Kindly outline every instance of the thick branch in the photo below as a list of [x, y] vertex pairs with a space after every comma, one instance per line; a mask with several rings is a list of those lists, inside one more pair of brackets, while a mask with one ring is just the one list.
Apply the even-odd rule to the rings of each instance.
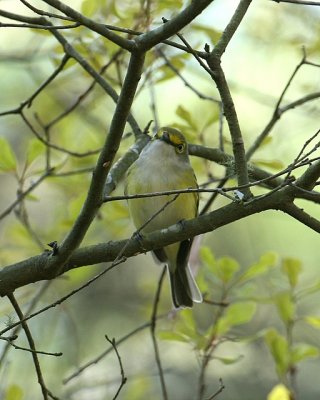
[[167, 39], [189, 24], [192, 21], [207, 8], [209, 4], [215, 0], [195, 0], [190, 2], [189, 6], [188, 6], [177, 15], [173, 18], [157, 28], [152, 30], [137, 37], [135, 41], [140, 50], [146, 51], [150, 49], [157, 44]]
[[144, 54], [136, 53], [132, 53], [127, 73], [117, 105], [105, 143], [98, 159], [97, 164], [93, 172], [93, 176], [85, 203], [71, 230], [59, 248], [59, 255], [52, 258], [48, 266], [50, 270], [60, 267], [80, 244], [96, 214], [102, 202], [104, 184], [116, 153], [119, 147], [123, 131], [126, 123], [141, 74], [144, 61]]
[[[150, 234], [142, 240], [123, 240], [115, 242], [103, 243], [75, 250], [68, 262], [64, 266], [62, 273], [72, 269], [87, 265], [91, 265], [103, 262], [113, 261], [123, 249], [126, 246], [123, 256], [130, 257], [151, 250], [204, 233], [212, 231], [220, 227], [253, 214], [270, 209], [276, 210], [281, 208], [285, 203], [292, 200], [292, 195], [288, 196], [286, 192], [282, 190], [260, 199], [246, 203], [233, 203], [207, 214], [172, 226], [165, 230], [157, 231]], [[30, 258], [18, 263], [3, 268], [0, 272], [0, 295], [5, 295], [18, 288], [27, 284], [46, 279], [51, 279], [55, 277], [55, 273], [50, 269], [46, 268], [47, 262], [50, 257], [48, 253], [44, 253]]]
[[211, 53], [216, 57], [221, 58], [226, 49], [227, 45], [228, 45], [239, 26], [249, 7], [252, 1], [253, 0], [241, 0], [235, 12], [227, 26], [224, 31], [219, 41]]

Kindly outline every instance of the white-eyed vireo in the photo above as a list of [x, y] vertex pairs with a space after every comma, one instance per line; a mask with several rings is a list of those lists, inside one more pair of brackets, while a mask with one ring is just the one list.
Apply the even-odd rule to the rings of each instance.
[[[181, 132], [176, 129], [168, 127], [162, 127], [141, 153], [139, 157], [128, 170], [125, 193], [130, 195], [166, 191], [178, 189], [197, 188], [197, 183], [195, 175], [189, 161], [187, 143]], [[199, 199], [198, 193], [193, 192], [176, 195], [167, 195], [128, 200], [130, 214], [137, 229], [141, 227], [161, 209], [166, 207], [141, 230], [142, 234], [165, 228], [184, 220], [193, 218], [197, 216]], [[172, 298], [175, 307], [192, 307], [193, 302], [202, 302], [202, 297], [189, 268], [188, 261], [192, 240], [188, 239], [180, 243], [175, 243], [153, 252], [157, 260], [163, 263], [167, 263], [170, 279]], [[177, 198], [165, 207], [175, 196]]]

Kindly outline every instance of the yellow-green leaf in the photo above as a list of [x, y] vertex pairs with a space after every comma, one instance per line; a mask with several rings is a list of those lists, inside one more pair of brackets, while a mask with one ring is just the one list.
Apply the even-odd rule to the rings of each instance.
[[268, 272], [271, 268], [275, 266], [277, 261], [277, 254], [272, 252], [267, 252], [260, 257], [259, 261], [248, 268], [240, 278], [240, 282], [246, 281]]
[[254, 159], [253, 164], [264, 167], [268, 167], [277, 171], [284, 169], [284, 165], [282, 161], [278, 160], [255, 160]]
[[312, 326], [316, 328], [320, 329], [320, 317], [310, 316], [308, 316], [304, 318], [307, 323]]
[[11, 172], [15, 170], [16, 168], [17, 163], [15, 155], [9, 143], [4, 137], [0, 137], [0, 172]]
[[293, 364], [297, 363], [303, 360], [313, 358], [319, 357], [320, 353], [320, 351], [317, 347], [305, 344], [302, 343], [295, 346], [291, 353], [291, 360]]
[[6, 392], [5, 399], [3, 400], [20, 400], [22, 399], [24, 395], [23, 391], [21, 387], [15, 384], [13, 384], [9, 386]]
[[282, 384], [279, 384], [275, 386], [268, 395], [267, 400], [291, 400], [291, 395], [289, 390]]
[[193, 30], [201, 31], [207, 35], [213, 43], [217, 43], [221, 35], [221, 31], [219, 31], [208, 26], [207, 26], [200, 24], [193, 24], [192, 27]]
[[189, 338], [181, 333], [170, 331], [161, 331], [159, 332], [158, 333], [158, 337], [162, 340], [174, 341], [185, 342], [189, 342], [190, 340]]
[[282, 292], [275, 297], [275, 303], [277, 307], [278, 311], [279, 314], [282, 320], [286, 323], [293, 320], [294, 319], [295, 311], [296, 307], [294, 302], [293, 301], [292, 296], [290, 292]]
[[40, 141], [36, 139], [33, 139], [29, 141], [29, 142], [27, 150], [27, 163], [30, 164], [39, 156], [44, 153], [45, 147]]
[[219, 319], [217, 324], [215, 330], [217, 334], [222, 335], [226, 333], [234, 326], [241, 325], [246, 323], [250, 321], [253, 317], [255, 313], [256, 309], [256, 304], [252, 302], [242, 302], [240, 303], [235, 303], [228, 307], [223, 317]]
[[277, 371], [280, 376], [282, 376], [286, 373], [288, 369], [290, 364], [290, 360], [289, 347], [286, 338], [281, 335], [274, 329], [267, 330], [265, 337], [265, 341], [275, 361]]
[[233, 277], [235, 273], [239, 270], [240, 266], [239, 266], [238, 262], [230, 257], [223, 257], [218, 260], [218, 269], [220, 278], [224, 283], [228, 283]]
[[292, 287], [296, 286], [298, 282], [298, 277], [302, 270], [302, 264], [300, 260], [292, 258], [284, 258], [282, 262], [282, 271], [287, 275], [289, 282]]
[[193, 119], [190, 112], [185, 108], [183, 106], [179, 105], [176, 110], [176, 114], [187, 123], [190, 127], [196, 131], [197, 130], [197, 126], [193, 120]]
[[209, 266], [210, 266], [216, 263], [216, 260], [210, 248], [206, 246], [202, 246], [200, 250], [200, 255], [201, 261]]

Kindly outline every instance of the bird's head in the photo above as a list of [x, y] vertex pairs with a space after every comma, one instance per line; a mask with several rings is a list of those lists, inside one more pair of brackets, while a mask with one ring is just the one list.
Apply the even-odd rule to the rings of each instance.
[[160, 140], [168, 144], [169, 145], [174, 147], [176, 153], [179, 154], [184, 155], [188, 154], [188, 149], [186, 140], [183, 134], [177, 129], [169, 127], [161, 127], [154, 137], [153, 140]]

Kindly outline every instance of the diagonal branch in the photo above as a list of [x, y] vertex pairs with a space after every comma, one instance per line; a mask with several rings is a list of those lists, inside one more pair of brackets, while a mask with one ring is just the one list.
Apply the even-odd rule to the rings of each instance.
[[[165, 246], [204, 233], [212, 231], [235, 221], [265, 210], [279, 210], [284, 203], [292, 201], [293, 196], [292, 192], [285, 192], [283, 189], [275, 191], [268, 196], [263, 197], [258, 200], [245, 203], [234, 202], [209, 213], [194, 219], [185, 221], [163, 230], [154, 232], [149, 234], [141, 240], [124, 240], [113, 242], [99, 244], [82, 248], [75, 250], [63, 267], [59, 272], [60, 274], [67, 271], [81, 266], [113, 261], [123, 251], [122, 257], [129, 257]], [[52, 279], [57, 275], [57, 271], [46, 267], [51, 264], [47, 261], [53, 257], [47, 253], [41, 254], [3, 268], [0, 272], [0, 295], [5, 295], [24, 285], [34, 282], [47, 279]], [[292, 190], [291, 186], [284, 189]]]
[[42, 0], [42, 1], [60, 11], [64, 14], [76, 21], [85, 26], [91, 30], [96, 32], [116, 44], [120, 47], [129, 51], [133, 50], [135, 46], [133, 41], [124, 38], [118, 35], [110, 30], [104, 25], [96, 22], [80, 13], [69, 6], [63, 3], [58, 0]]

